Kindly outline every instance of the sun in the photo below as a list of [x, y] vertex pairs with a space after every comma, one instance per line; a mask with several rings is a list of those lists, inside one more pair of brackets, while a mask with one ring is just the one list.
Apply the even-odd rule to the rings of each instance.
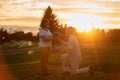
[[72, 26], [76, 28], [78, 31], [79, 32], [84, 32], [84, 31], [88, 32], [92, 30], [94, 28], [98, 28], [102, 25], [101, 21], [101, 17], [93, 15], [87, 14], [73, 13], [66, 14], [64, 13], [65, 14], [60, 14], [58, 15], [62, 18], [66, 18], [66, 23], [68, 26]]
[[71, 15], [70, 19], [67, 24], [69, 25], [73, 25], [72, 26], [77, 28], [79, 32], [87, 31], [87, 32], [92, 30], [93, 26], [94, 27], [96, 28], [100, 26], [101, 22], [100, 23], [100, 18], [96, 16], [85, 14], [77, 14], [72, 16]]

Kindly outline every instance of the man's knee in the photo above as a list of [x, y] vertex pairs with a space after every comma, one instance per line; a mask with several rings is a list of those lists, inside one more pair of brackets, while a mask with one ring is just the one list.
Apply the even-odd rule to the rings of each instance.
[[67, 54], [63, 54], [60, 56], [61, 60], [62, 61], [68, 60], [67, 59]]

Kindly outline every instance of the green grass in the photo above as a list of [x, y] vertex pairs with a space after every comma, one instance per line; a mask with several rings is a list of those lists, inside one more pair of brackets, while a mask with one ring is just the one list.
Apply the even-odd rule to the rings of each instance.
[[81, 47], [82, 57], [82, 61], [80, 63], [80, 68], [83, 67], [90, 65], [92, 65], [95, 73], [95, 76], [92, 76], [88, 73], [84, 73], [72, 76], [70, 75], [65, 75], [61, 74], [62, 72], [61, 65], [59, 57], [62, 51], [58, 51], [51, 53], [49, 61], [49, 70], [51, 73], [51, 75], [45, 76], [41, 76], [40, 73], [40, 63], [39, 58], [40, 60], [40, 53], [36, 52], [35, 52], [32, 54], [25, 53], [21, 54], [17, 54], [9, 55], [4, 56], [5, 59], [7, 63], [8, 67], [7, 67], [16, 80], [120, 80], [120, 66], [119, 62], [120, 58], [120, 45], [100, 44], [94, 44], [91, 46], [86, 46], [82, 45]]
[[39, 53], [34, 53], [30, 54], [26, 53], [20, 53], [22, 54], [17, 54], [7, 55], [6, 54], [5, 59], [8, 64], [12, 64], [25, 63], [33, 61], [37, 61], [39, 59], [40, 55]]
[[[21, 47], [20, 48], [20, 43], [19, 45], [14, 43], [8, 42], [9, 43], [4, 43], [3, 46], [5, 50], [14, 50], [18, 49], [16, 50], [22, 49], [26, 49], [36, 47], [38, 47], [38, 43], [32, 42], [32, 45], [31, 46], [25, 45]], [[18, 41], [18, 43], [19, 43], [19, 42]]]

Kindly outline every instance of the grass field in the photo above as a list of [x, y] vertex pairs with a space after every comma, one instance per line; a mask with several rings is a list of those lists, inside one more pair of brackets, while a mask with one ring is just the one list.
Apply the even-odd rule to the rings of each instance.
[[16, 54], [8, 55], [4, 56], [4, 58], [6, 62], [6, 64], [1, 64], [4, 68], [8, 68], [5, 71], [10, 73], [6, 75], [12, 75], [12, 77], [11, 79], [9, 78], [8, 80], [120, 80], [120, 61], [120, 45], [118, 44], [93, 44], [91, 45], [81, 45], [82, 59], [81, 63], [80, 64], [80, 68], [90, 65], [92, 65], [95, 74], [96, 75], [92, 76], [88, 73], [83, 73], [76, 75], [70, 76], [72, 75], [63, 75], [62, 72], [61, 65], [59, 57], [62, 52], [61, 50], [59, 51], [55, 51], [51, 53], [49, 61], [49, 72], [51, 72], [51, 74], [46, 76], [41, 76], [40, 73], [40, 60], [39, 62], [40, 57], [40, 53], [36, 52], [34, 52], [31, 54], [26, 53], [20, 54]]

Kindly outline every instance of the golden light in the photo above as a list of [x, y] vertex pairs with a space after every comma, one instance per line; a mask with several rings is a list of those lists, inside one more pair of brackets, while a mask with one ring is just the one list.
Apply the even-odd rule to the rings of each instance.
[[28, 53], [29, 55], [33, 54], [33, 50], [29, 50]]
[[102, 24], [101, 17], [93, 15], [87, 14], [73, 13], [67, 13], [69, 14], [63, 13], [58, 13], [58, 15], [62, 18], [66, 18], [66, 22], [68, 26], [72, 26], [76, 28], [78, 31], [79, 32], [84, 32], [84, 31], [88, 32], [92, 30], [92, 28], [100, 28]]

